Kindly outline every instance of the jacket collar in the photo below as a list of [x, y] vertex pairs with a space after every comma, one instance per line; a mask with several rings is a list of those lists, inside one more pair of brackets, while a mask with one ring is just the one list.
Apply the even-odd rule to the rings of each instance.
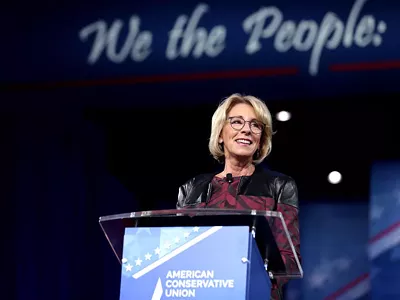
[[[201, 196], [201, 202], [208, 201], [211, 195], [211, 182], [214, 177], [221, 172], [219, 171], [217, 172], [205, 174], [199, 178], [198, 182], [195, 183], [195, 188], [196, 190], [194, 194], [195, 198]], [[265, 180], [265, 172], [262, 166], [256, 164], [255, 169], [252, 175], [244, 177], [244, 179], [242, 179], [238, 188], [240, 191], [246, 188], [250, 182], [257, 184], [262, 184]]]

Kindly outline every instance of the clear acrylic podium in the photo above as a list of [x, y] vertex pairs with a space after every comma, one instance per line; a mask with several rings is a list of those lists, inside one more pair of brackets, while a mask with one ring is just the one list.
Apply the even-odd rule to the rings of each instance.
[[[180, 209], [136, 212], [100, 217], [99, 221], [104, 234], [121, 266], [121, 281], [120, 300], [131, 299], [180, 299], [184, 298], [205, 299], [269, 299], [271, 287], [271, 278], [303, 278], [303, 271], [283, 218], [281, 212], [267, 211], [223, 209], [202, 209]], [[295, 262], [296, 268], [286, 269], [277, 243], [289, 244]]]

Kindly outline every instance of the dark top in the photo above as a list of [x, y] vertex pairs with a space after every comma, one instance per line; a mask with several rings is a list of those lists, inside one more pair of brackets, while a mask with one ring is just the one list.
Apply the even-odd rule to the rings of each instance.
[[[240, 184], [241, 182], [250, 180], [251, 176], [233, 177], [233, 182], [228, 182], [226, 178], [221, 178], [214, 176], [211, 181], [211, 194], [209, 200], [197, 204], [196, 207], [219, 208], [224, 209], [236, 209], [273, 210], [281, 212], [285, 221], [288, 230], [292, 235], [293, 242], [297, 253], [299, 254], [299, 243], [298, 212], [298, 208], [284, 201], [278, 202], [273, 198], [266, 195], [246, 195], [240, 193]], [[275, 238], [281, 253], [282, 258], [288, 269], [296, 270], [298, 267], [294, 264], [292, 252], [288, 240], [283, 232], [283, 228], [279, 228], [275, 225], [276, 233]], [[278, 292], [282, 292], [279, 290], [288, 279], [281, 279], [273, 283], [271, 294], [271, 300], [280, 299]]]
[[[200, 174], [190, 179], [179, 187], [177, 203], [177, 208], [185, 209], [206, 207], [217, 208], [228, 208], [264, 210], [277, 211], [282, 213], [289, 234], [293, 243], [294, 249], [301, 263], [299, 221], [298, 216], [299, 206], [297, 186], [293, 178], [287, 175], [264, 168], [256, 164], [255, 172], [250, 176], [236, 177], [230, 185], [225, 179], [217, 178], [215, 173]], [[292, 272], [298, 271], [298, 267], [290, 245], [282, 226], [274, 226], [273, 230], [276, 242], [279, 249], [287, 271]], [[278, 292], [288, 280], [287, 278], [281, 278], [273, 282], [271, 294], [271, 299], [279, 299]]]

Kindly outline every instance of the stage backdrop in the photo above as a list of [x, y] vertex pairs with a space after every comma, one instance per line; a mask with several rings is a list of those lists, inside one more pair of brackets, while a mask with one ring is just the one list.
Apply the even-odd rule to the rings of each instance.
[[[3, 47], [4, 54], [0, 56], [1, 68], [0, 79], [3, 87], [30, 86], [64, 87], [69, 86], [132, 85], [145, 86], [142, 91], [152, 93], [147, 83], [214, 80], [216, 86], [227, 83], [224, 79], [251, 79], [235, 83], [235, 90], [242, 91], [250, 85], [253, 92], [268, 90], [268, 98], [290, 98], [330, 96], [341, 94], [399, 91], [397, 80], [400, 66], [399, 41], [400, 20], [395, 12], [400, 8], [399, 2], [385, 0], [318, 1], [314, 0], [295, 1], [291, 0], [275, 1], [250, 0], [236, 3], [224, 0], [205, 2], [186, 0], [169, 1], [153, 0], [134, 2], [126, 0], [110, 0], [99, 3], [73, 1], [62, 4], [48, 4], [45, 8], [34, 2], [20, 11], [18, 17], [11, 17], [6, 9], [2, 13], [9, 24], [4, 40], [11, 47]], [[184, 100], [173, 97], [167, 101], [208, 101], [205, 97]], [[187, 95], [194, 89], [191, 84], [178, 87]], [[158, 93], [167, 92], [168, 88], [161, 84]], [[209, 89], [197, 89], [201, 95], [207, 95]], [[144, 102], [143, 97], [131, 101]]]
[[[6, 232], [10, 247], [5, 247], [6, 259], [3, 268], [6, 275], [15, 274], [16, 285], [7, 284], [3, 294], [5, 299], [35, 300], [92, 298], [109, 300], [118, 299], [120, 278], [120, 267], [98, 224], [98, 216], [138, 210], [135, 194], [130, 192], [110, 174], [106, 159], [107, 146], [104, 129], [87, 122], [82, 114], [65, 109], [57, 110], [53, 107], [50, 114], [44, 110], [33, 114], [29, 109], [1, 118], [1, 128], [8, 134], [2, 136], [6, 148], [2, 149], [0, 178], [5, 185], [1, 190], [2, 199], [13, 199], [5, 202], [5, 211], [15, 211], [16, 218], [7, 222]], [[340, 205], [336, 203], [315, 205], [306, 204], [307, 199], [301, 198], [301, 218], [302, 250], [305, 279], [292, 282], [300, 285], [294, 293], [307, 295], [302, 299], [318, 299], [322, 296], [327, 296], [356, 281], [361, 282], [369, 268], [365, 248], [368, 232], [367, 205], [355, 204]]]
[[301, 244], [302, 260], [304, 271], [304, 279], [291, 281], [288, 285], [286, 295], [286, 300], [296, 300], [347, 299], [351, 300], [360, 299], [369, 299], [370, 295], [369, 278], [369, 264], [366, 248], [368, 241], [368, 203], [351, 203], [343, 204], [326, 202], [318, 204], [302, 204], [300, 218], [301, 228]]
[[370, 218], [369, 256], [371, 263], [371, 275], [372, 299], [400, 299], [400, 288], [399, 284], [400, 280], [400, 162], [388, 161], [374, 164], [372, 171]]

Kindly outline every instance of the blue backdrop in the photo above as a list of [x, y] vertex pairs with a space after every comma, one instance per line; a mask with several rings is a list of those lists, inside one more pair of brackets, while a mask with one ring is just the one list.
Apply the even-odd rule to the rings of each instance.
[[400, 297], [400, 287], [398, 283], [400, 282], [400, 179], [400, 166], [399, 162], [394, 161], [378, 162], [372, 167], [371, 197], [369, 236], [369, 255], [371, 263], [371, 281], [372, 295], [373, 299], [396, 299]]
[[[294, 98], [342, 95], [352, 93], [362, 93], [399, 91], [397, 81], [400, 65], [398, 32], [400, 28], [396, 12], [400, 8], [397, 2], [386, 0], [323, 1], [307, 0], [296, 2], [290, 0], [266, 2], [255, 0], [234, 3], [224, 0], [208, 2], [147, 0], [144, 4], [125, 0], [117, 0], [93, 4], [73, 1], [58, 6], [30, 4], [14, 19], [5, 9], [2, 13], [13, 30], [7, 31], [4, 40], [10, 41], [0, 59], [2, 67], [0, 79], [4, 87], [43, 86], [47, 87], [121, 85], [143, 84], [148, 87], [146, 83], [159, 83], [165, 94], [169, 90], [162, 83], [197, 81], [214, 79], [214, 86], [226, 84], [222, 79], [252, 79], [232, 83], [241, 91], [250, 85], [254, 94], [267, 89], [270, 98]], [[183, 86], [187, 95], [193, 86]], [[206, 95], [207, 90], [198, 89], [202, 96]], [[170, 102], [178, 102], [178, 98], [171, 98]], [[200, 101], [208, 101], [203, 96]], [[14, 34], [19, 28], [18, 37]]]
[[[364, 283], [368, 281], [369, 265], [366, 248], [368, 241], [368, 203], [362, 203], [350, 202], [346, 204], [331, 203], [327, 202], [319, 204], [306, 204], [301, 206], [300, 224], [301, 228], [301, 249], [304, 272], [304, 279], [290, 282], [287, 288], [287, 299], [316, 299], [337, 299], [341, 297], [345, 299], [369, 299], [369, 285]], [[357, 288], [361, 291], [357, 297], [349, 296]]]
[[[119, 288], [119, 267], [97, 223], [98, 216], [138, 209], [134, 194], [108, 172], [106, 149], [106, 129], [97, 127], [85, 119], [84, 106], [152, 105], [191, 104], [214, 101], [235, 91], [266, 95], [268, 99], [324, 97], [346, 94], [398, 91], [399, 64], [399, 32], [398, 4], [388, 0], [323, 1], [305, 0], [300, 3], [287, 0], [267, 3], [255, 0], [235, 4], [224, 1], [213, 2], [148, 0], [144, 5], [121, 0], [94, 4], [75, 1], [48, 4], [45, 8], [34, 2], [17, 7], [18, 16], [5, 9], [0, 13], [8, 27], [4, 32], [0, 75], [1, 89], [20, 88], [54, 87], [61, 88], [53, 93], [1, 93], [2, 109], [0, 114], [1, 158], [0, 179], [3, 184], [0, 194], [6, 215], [4, 258], [4, 269], [15, 284], [5, 284], [4, 299], [116, 299]], [[365, 295], [365, 256], [353, 253], [366, 253], [368, 218], [366, 212], [368, 206], [326, 204], [317, 206], [302, 205], [302, 249], [306, 278], [302, 281], [295, 281], [289, 295], [298, 295], [300, 291], [310, 298], [335, 295], [353, 291]], [[394, 245], [392, 251], [386, 251], [373, 257], [373, 276], [379, 273], [377, 286], [397, 270], [387, 267], [400, 256]], [[186, 23], [194, 19], [195, 11], [204, 12], [193, 30], [180, 38], [179, 47], [175, 47], [169, 33], [176, 22]], [[382, 232], [394, 232], [399, 217], [381, 219], [394, 222], [370, 226], [370, 244], [381, 240]], [[272, 14], [265, 22], [261, 31], [262, 39], [248, 43], [258, 26], [250, 16]], [[375, 179], [373, 193], [389, 193], [396, 184], [387, 184]], [[195, 37], [201, 39], [207, 36], [203, 46], [189, 45]], [[106, 30], [103, 35], [95, 36], [94, 28]], [[337, 246], [353, 240], [351, 247]], [[329, 231], [330, 235], [323, 235], [322, 227]], [[313, 236], [320, 238], [324, 242], [317, 242]], [[334, 276], [327, 279], [325, 271]], [[370, 212], [379, 215], [380, 209]], [[386, 269], [393, 273], [377, 272]]]

